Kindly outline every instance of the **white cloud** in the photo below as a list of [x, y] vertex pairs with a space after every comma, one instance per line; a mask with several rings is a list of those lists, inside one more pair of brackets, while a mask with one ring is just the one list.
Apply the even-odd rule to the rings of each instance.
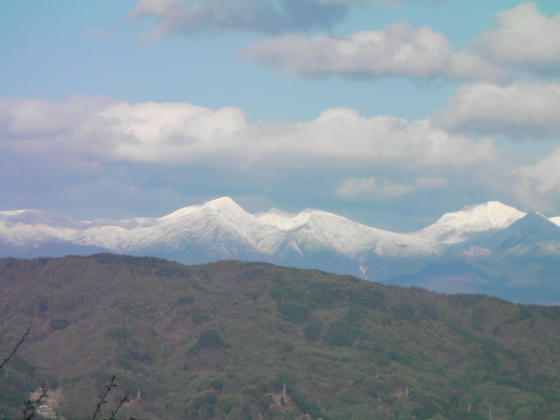
[[560, 14], [549, 17], [539, 12], [536, 2], [522, 3], [513, 9], [501, 11], [497, 16], [498, 23], [497, 27], [481, 35], [474, 44], [475, 48], [483, 54], [489, 57], [505, 63], [510, 63], [518, 65], [542, 65], [551, 64], [560, 65]]
[[153, 34], [155, 38], [174, 33], [213, 32], [252, 31], [268, 33], [280, 33], [288, 31], [304, 31], [316, 28], [327, 28], [343, 19], [349, 6], [340, 1], [328, 2], [317, 0], [239, 0], [234, 2], [227, 0], [139, 0], [132, 12], [132, 16], [136, 18], [147, 16], [156, 18], [157, 22]]
[[365, 178], [351, 178], [346, 180], [337, 188], [336, 192], [338, 196], [347, 199], [351, 199], [360, 196], [366, 196], [373, 195], [378, 187], [378, 183], [376, 177], [369, 177]]
[[493, 160], [495, 156], [492, 141], [475, 142], [465, 137], [453, 136], [436, 128], [427, 120], [410, 121], [392, 116], [378, 116], [367, 118], [352, 110], [343, 108], [325, 110], [314, 121], [271, 125], [267, 124], [250, 126], [245, 134], [247, 139], [259, 139], [259, 145], [245, 140], [245, 145], [252, 145], [252, 151], [256, 160], [268, 157], [296, 158], [307, 162], [317, 159], [344, 162], [387, 162], [407, 164], [415, 167], [448, 166], [465, 166]]
[[[417, 168], [436, 167], [463, 167], [490, 164], [497, 159], [492, 140], [486, 139], [478, 142], [462, 136], [452, 135], [436, 127], [428, 120], [411, 121], [391, 116], [366, 117], [350, 109], [340, 108], [326, 110], [313, 121], [278, 123], [249, 123], [244, 112], [237, 107], [226, 107], [216, 110], [185, 103], [157, 103], [153, 102], [134, 104], [90, 98], [73, 98], [62, 102], [4, 99], [0, 104], [0, 147], [31, 153], [72, 154], [110, 161], [147, 162], [163, 164], [190, 164], [205, 163], [217, 166], [225, 164], [244, 166], [271, 162], [280, 166], [316, 166], [326, 162], [337, 164], [384, 163]], [[66, 109], [72, 111], [51, 122], [47, 119]]]
[[546, 208], [550, 206], [555, 199], [560, 204], [559, 196], [560, 190], [560, 146], [549, 153], [549, 154], [532, 165], [527, 165], [516, 170], [516, 174], [519, 179], [515, 186], [515, 191], [518, 197], [525, 203], [532, 208]]
[[[134, 184], [135, 179], [181, 171], [190, 177], [199, 170], [222, 179], [225, 173], [243, 177], [235, 185], [249, 182], [253, 176], [290, 177], [297, 178], [300, 170], [321, 180], [324, 190], [330, 186], [324, 171], [344, 179], [346, 171], [375, 170], [376, 177], [350, 178], [338, 185], [336, 192], [339, 198], [356, 201], [408, 199], [423, 191], [444, 190], [433, 193], [441, 196], [469, 191], [485, 199], [492, 199], [496, 193], [505, 199], [514, 197], [527, 206], [544, 211], [555, 199], [560, 206], [560, 148], [541, 160], [518, 168], [488, 139], [477, 141], [445, 131], [428, 120], [411, 121], [391, 116], [366, 117], [351, 109], [338, 108], [326, 110], [313, 120], [307, 121], [276, 123], [249, 122], [245, 113], [237, 107], [214, 109], [183, 103], [164, 103], [150, 102], [133, 104], [101, 98], [78, 97], [56, 102], [16, 99], [0, 99], [0, 155], [8, 162], [26, 161], [27, 167], [17, 175], [30, 185], [36, 185], [35, 173], [44, 173], [48, 179], [54, 167], [62, 174], [58, 178], [70, 179], [70, 173], [81, 179], [96, 176], [111, 167], [117, 179], [123, 176]], [[82, 185], [77, 180], [71, 185]], [[308, 180], [305, 188], [311, 188]]]
[[461, 130], [469, 133], [494, 135], [502, 134], [516, 138], [526, 138], [534, 140], [552, 137], [560, 137], [560, 84], [532, 82], [516, 82], [506, 86], [500, 86], [489, 84], [475, 84], [462, 86], [450, 101], [447, 107], [436, 119], [446, 128]]
[[395, 182], [389, 179], [385, 179], [380, 183], [376, 177], [367, 177], [365, 178], [350, 178], [341, 183], [336, 190], [337, 195], [344, 199], [360, 199], [364, 200], [375, 199], [395, 199], [416, 191], [425, 191], [437, 189], [444, 187], [448, 183], [442, 178], [436, 178], [420, 177], [410, 184], [403, 184]]
[[175, 162], [192, 162], [204, 155], [219, 155], [222, 151], [230, 152], [238, 146], [235, 140], [235, 134], [247, 126], [245, 114], [240, 108], [226, 107], [216, 110], [185, 103], [161, 103], [150, 102], [136, 104], [116, 103], [105, 109], [97, 116], [90, 136], [95, 136], [100, 131], [112, 139], [112, 158], [127, 161]]
[[104, 108], [111, 102], [108, 98], [98, 97], [83, 97], [75, 96], [66, 101], [50, 102], [38, 99], [12, 99], [0, 98], [0, 124], [4, 132], [27, 136], [38, 135], [54, 135], [63, 133], [77, 128], [93, 114]]
[[342, 20], [351, 7], [370, 4], [376, 4], [384, 6], [396, 6], [405, 0], [238, 0], [234, 1], [226, 0], [138, 0], [132, 12], [132, 16], [136, 18], [148, 16], [156, 19], [157, 23], [152, 35], [156, 38], [166, 35], [176, 33], [189, 34], [195, 32], [205, 32], [252, 31], [268, 33], [280, 33], [292, 31], [306, 31], [318, 28], [329, 28]]
[[100, 97], [72, 97], [66, 101], [51, 102], [35, 99], [10, 99], [0, 98], [0, 147], [5, 147], [24, 154], [34, 153], [39, 154], [57, 153], [61, 158], [70, 154], [82, 154], [87, 149], [102, 148], [102, 138], [95, 139], [84, 148], [86, 140], [83, 132], [91, 122], [92, 118], [112, 103], [111, 99]]
[[335, 74], [350, 77], [405, 76], [417, 78], [442, 77], [461, 80], [480, 79], [498, 81], [505, 77], [503, 71], [492, 65], [483, 62], [477, 57], [467, 52], [455, 52], [445, 36], [426, 26], [416, 30], [407, 24], [397, 24], [388, 26], [380, 30], [359, 32], [346, 37], [336, 38], [323, 35], [308, 38], [301, 34], [284, 36], [256, 43], [244, 50], [242, 54], [270, 67], [277, 68], [292, 74], [319, 75]]

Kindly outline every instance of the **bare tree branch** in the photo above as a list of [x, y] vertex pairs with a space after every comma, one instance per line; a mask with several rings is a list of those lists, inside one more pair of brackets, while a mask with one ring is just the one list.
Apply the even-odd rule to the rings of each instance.
[[127, 395], [125, 394], [123, 398], [120, 401], [116, 409], [111, 411], [111, 415], [108, 420], [115, 420], [115, 417], [117, 413], [123, 405], [126, 402], [130, 401]]
[[24, 334], [20, 339], [6, 359], [0, 364], [0, 369], [4, 367], [4, 366], [13, 356], [24, 341], [30, 332], [30, 328], [27, 328], [26, 332]]
[[41, 389], [41, 393], [38, 398], [34, 401], [29, 400], [26, 402], [22, 411], [23, 413], [23, 420], [31, 420], [34, 416], [37, 409], [40, 405], [43, 399], [47, 398], [47, 393], [48, 387], [42, 385]]
[[117, 387], [116, 382], [115, 384], [116, 376], [114, 374], [109, 383], [105, 386], [104, 391], [103, 393], [99, 395], [99, 399], [96, 408], [92, 417], [92, 420], [95, 420], [96, 418], [99, 414], [103, 405], [107, 403], [106, 399], [108, 395], [112, 390], [113, 388]]

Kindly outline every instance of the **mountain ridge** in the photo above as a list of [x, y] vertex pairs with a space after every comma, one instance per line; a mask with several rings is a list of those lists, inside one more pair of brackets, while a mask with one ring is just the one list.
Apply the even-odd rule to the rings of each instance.
[[[3, 229], [0, 233], [5, 234], [0, 239], [6, 240], [6, 223], [19, 224], [21, 228], [25, 226], [36, 226], [53, 227], [65, 223], [71, 227], [87, 230], [100, 227], [128, 230], [147, 228], [187, 219], [197, 213], [205, 213], [209, 215], [222, 215], [227, 212], [238, 216], [251, 218], [262, 226], [268, 226], [285, 231], [294, 230], [307, 224], [317, 218], [329, 218], [354, 224], [367, 230], [371, 229], [380, 234], [392, 235], [410, 235], [437, 242], [452, 243], [460, 242], [457, 238], [441, 240], [441, 236], [447, 236], [451, 230], [460, 231], [464, 233], [477, 232], [490, 229], [503, 229], [527, 214], [497, 201], [491, 201], [465, 207], [461, 210], [444, 214], [432, 224], [420, 230], [411, 232], [395, 232], [360, 223], [334, 213], [318, 209], [308, 208], [296, 213], [291, 213], [276, 209], [271, 209], [267, 211], [253, 214], [246, 211], [230, 197], [225, 196], [200, 204], [183, 207], [160, 217], [137, 217], [122, 219], [104, 219], [82, 220], [54, 213], [31, 209], [13, 210], [0, 211], [0, 225]], [[560, 216], [548, 219], [553, 223], [560, 224]], [[59, 239], [65, 239], [62, 234]]]
[[460, 243], [466, 241], [469, 234], [491, 230], [506, 228], [516, 221], [525, 216], [527, 214], [512, 207], [497, 201], [490, 201], [474, 205], [468, 206], [459, 211], [447, 213], [440, 217], [436, 222], [421, 230], [416, 232], [417, 235], [448, 244]]
[[[106, 219], [80, 220], [37, 210], [0, 211], [0, 257], [64, 256], [70, 254], [86, 255], [96, 252], [106, 252], [167, 258], [190, 264], [203, 263], [226, 259], [255, 260], [303, 268], [315, 268], [340, 274], [350, 274], [376, 281], [391, 281], [409, 276], [432, 264], [447, 266], [448, 262], [461, 261], [472, 266], [473, 272], [486, 271], [489, 276], [479, 276], [477, 292], [490, 292], [485, 278], [500, 279], [492, 291], [522, 282], [537, 290], [542, 282], [556, 287], [552, 294], [549, 289], [544, 295], [560, 301], [560, 286], [554, 286], [560, 263], [560, 228], [556, 223], [558, 218], [551, 218], [524, 212], [499, 202], [493, 201], [466, 207], [461, 210], [444, 214], [431, 225], [415, 232], [394, 232], [362, 224], [337, 214], [315, 209], [306, 209], [294, 214], [275, 209], [255, 214], [246, 211], [230, 197], [222, 197], [200, 204], [181, 208], [161, 217], [139, 217], [117, 220]], [[434, 283], [436, 291], [448, 290], [441, 279], [454, 277], [451, 273]], [[471, 291], [471, 284], [465, 280], [465, 291]], [[516, 289], [521, 301], [525, 295]], [[527, 231], [521, 235], [520, 226]], [[522, 258], [526, 267], [520, 267]], [[516, 261], [512, 256], [523, 257]]]

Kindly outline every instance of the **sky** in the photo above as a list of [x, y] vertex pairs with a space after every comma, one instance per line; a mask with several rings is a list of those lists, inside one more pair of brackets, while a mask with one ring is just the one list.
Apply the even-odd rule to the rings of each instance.
[[319, 207], [376, 227], [404, 231], [422, 228], [446, 212], [494, 199], [526, 211], [535, 210], [550, 216], [560, 216], [560, 4], [557, 0], [529, 2], [510, 0], [250, 0], [100, 0], [93, 2], [30, 0], [8, 0], [0, 3], [0, 210], [36, 208], [85, 219], [164, 215], [179, 208], [227, 195], [253, 213], [274, 207], [293, 212]]

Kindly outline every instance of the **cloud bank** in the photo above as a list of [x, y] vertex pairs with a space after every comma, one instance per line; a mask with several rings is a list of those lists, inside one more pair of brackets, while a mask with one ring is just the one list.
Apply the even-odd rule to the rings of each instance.
[[[4, 99], [0, 103], [0, 146], [29, 153], [73, 153], [112, 161], [145, 162], [164, 164], [191, 164], [204, 162], [221, 166], [225, 162], [242, 166], [271, 162], [283, 165], [318, 165], [322, 162], [341, 163], [381, 163], [386, 162], [416, 167], [460, 167], [492, 161], [496, 157], [491, 139], [474, 141], [466, 137], [450, 134], [438, 128], [428, 120], [411, 121], [391, 116], [366, 117], [351, 109], [337, 108], [327, 110], [311, 121], [276, 123], [249, 123], [245, 114], [241, 109], [234, 107], [211, 109], [186, 103], [162, 103], [150, 102], [133, 104], [97, 98], [72, 98], [61, 102]], [[71, 110], [68, 114], [60, 110]]]
[[481, 35], [474, 43], [475, 48], [482, 54], [492, 59], [508, 64], [531, 67], [544, 68], [551, 65], [557, 69], [560, 64], [560, 14], [549, 17], [541, 13], [534, 2], [521, 4], [513, 9], [505, 10], [497, 14], [497, 27]]
[[[135, 6], [132, 12], [133, 17], [151, 17], [156, 19], [156, 24], [153, 35], [157, 38], [165, 35], [181, 33], [190, 34], [197, 32], [219, 32], [250, 31], [266, 33], [281, 33], [291, 31], [305, 31], [317, 28], [321, 29], [328, 28], [343, 19], [349, 7], [349, 2], [338, 0], [331, 1], [319, 0], [239, 0], [235, 1], [225, 0], [140, 0]], [[376, 3], [374, 1], [360, 0], [351, 4], [370, 3]], [[377, 3], [386, 3], [385, 0]]]
[[520, 182], [515, 188], [517, 193], [521, 199], [528, 203], [540, 202], [542, 196], [549, 196], [558, 201], [558, 193], [560, 193], [560, 147], [553, 150], [549, 155], [541, 159], [534, 164], [522, 167], [517, 170]]
[[555, 138], [560, 138], [560, 84], [554, 83], [524, 82], [516, 82], [506, 86], [500, 86], [489, 84], [474, 84], [462, 86], [450, 101], [446, 109], [439, 115], [438, 120], [447, 129], [458, 130], [472, 134], [483, 135], [505, 135], [513, 138], [535, 140]]
[[343, 20], [350, 8], [370, 4], [394, 7], [407, 0], [234, 0], [138, 0], [130, 15], [134, 18], [151, 18], [157, 21], [152, 33], [154, 39], [173, 34], [190, 34], [204, 32], [216, 33], [245, 31], [275, 34], [290, 32], [305, 32], [316, 29], [328, 29]]
[[322, 35], [309, 38], [301, 34], [294, 34], [259, 42], [248, 47], [241, 54], [273, 68], [281, 70], [293, 75], [339, 75], [352, 78], [360, 77], [403, 76], [418, 78], [442, 77], [457, 80], [479, 80], [500, 81], [506, 77], [504, 72], [495, 66], [484, 62], [473, 54], [463, 51], [454, 51], [450, 43], [444, 35], [426, 27], [415, 29], [407, 24], [395, 24], [376, 31], [366, 31], [339, 38]]
[[[332, 179], [331, 192], [346, 201], [396, 200], [414, 193], [461, 187], [499, 191], [507, 193], [531, 207], [548, 205], [556, 200], [560, 191], [560, 149], [524, 166], [515, 166], [494, 144], [491, 138], [474, 139], [449, 132], [430, 120], [409, 120], [386, 115], [367, 117], [351, 109], [337, 108], [327, 109], [311, 121], [268, 123], [249, 121], [245, 112], [237, 107], [210, 108], [182, 102], [167, 103], [161, 102], [130, 103], [95, 97], [73, 97], [63, 101], [46, 101], [31, 99], [0, 99], [0, 152], [11, 159], [26, 159], [29, 165], [66, 168], [63, 173], [79, 173], [87, 177], [106, 166], [129, 168], [126, 176], [134, 178], [133, 172], [149, 165], [152, 171], [165, 171], [180, 167], [182, 171], [198, 168], [219, 178], [225, 172], [258, 174], [262, 172], [281, 174], [311, 172], [320, 178], [325, 174], [338, 174]], [[347, 177], [349, 172], [376, 174], [369, 176]]]

